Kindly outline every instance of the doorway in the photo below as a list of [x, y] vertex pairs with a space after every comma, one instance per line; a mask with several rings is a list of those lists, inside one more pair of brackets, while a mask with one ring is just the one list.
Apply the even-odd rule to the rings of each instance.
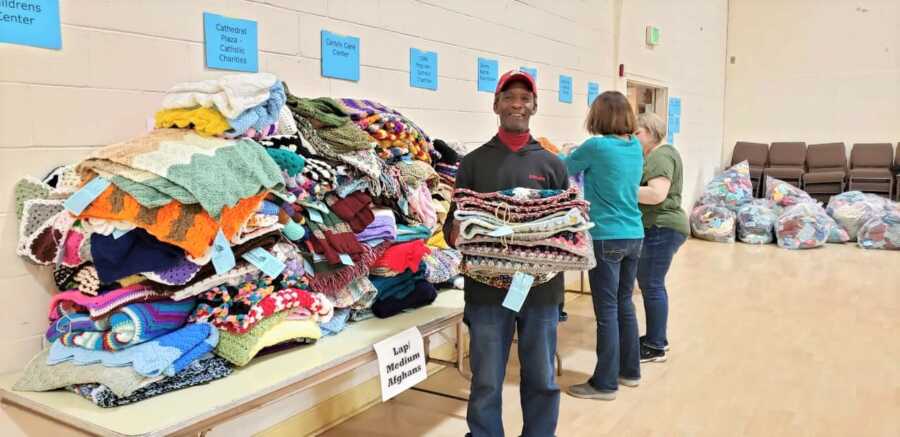
[[637, 81], [627, 80], [627, 97], [637, 115], [648, 112], [655, 113], [665, 120], [667, 116], [668, 106], [668, 88]]

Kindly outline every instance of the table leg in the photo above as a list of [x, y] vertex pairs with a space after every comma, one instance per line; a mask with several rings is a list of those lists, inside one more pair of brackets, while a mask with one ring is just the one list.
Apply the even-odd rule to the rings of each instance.
[[464, 340], [465, 336], [464, 324], [461, 320], [456, 327], [456, 335], [457, 339], [456, 344], [457, 358], [456, 356], [457, 364], [457, 370], [465, 379], [471, 379], [471, 373], [466, 368], [466, 363], [465, 352], [466, 346]]

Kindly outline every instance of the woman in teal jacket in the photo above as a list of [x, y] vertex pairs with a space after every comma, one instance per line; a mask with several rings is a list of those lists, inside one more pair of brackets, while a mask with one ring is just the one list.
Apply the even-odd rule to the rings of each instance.
[[597, 324], [597, 363], [592, 376], [587, 382], [569, 387], [568, 393], [575, 397], [604, 400], [615, 400], [619, 384], [634, 387], [640, 382], [640, 352], [638, 328], [632, 296], [641, 250], [644, 230], [638, 205], [638, 189], [642, 178], [643, 156], [641, 144], [633, 134], [636, 128], [636, 117], [625, 95], [611, 90], [602, 94], [593, 102], [586, 123], [588, 130], [593, 136], [567, 155], [561, 155], [570, 175], [584, 171], [584, 195], [590, 203], [590, 216], [595, 225], [591, 230], [597, 266], [588, 273]]

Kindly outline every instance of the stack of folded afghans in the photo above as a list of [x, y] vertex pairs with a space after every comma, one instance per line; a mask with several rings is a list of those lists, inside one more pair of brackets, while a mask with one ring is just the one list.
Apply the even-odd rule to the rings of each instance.
[[547, 282], [560, 272], [588, 270], [595, 265], [591, 238], [587, 232], [593, 226], [588, 217], [588, 203], [578, 197], [578, 189], [573, 187], [567, 190], [540, 190], [519, 188], [490, 193], [479, 193], [465, 189], [458, 189], [453, 193], [457, 208], [455, 216], [460, 225], [457, 247], [463, 256], [462, 270], [467, 277], [497, 288], [509, 288], [513, 273], [522, 272], [535, 276], [534, 285]]
[[227, 376], [234, 366], [245, 366], [255, 356], [317, 341], [320, 337], [339, 333], [350, 320], [389, 316], [433, 302], [437, 284], [446, 285], [456, 277], [462, 255], [446, 246], [440, 231], [452, 192], [447, 177], [454, 175], [460, 153], [448, 147], [433, 156], [446, 166], [441, 174], [430, 165], [433, 148], [423, 131], [394, 111], [377, 106], [386, 116], [382, 121], [403, 122], [405, 155], [387, 162], [376, 153], [377, 140], [358, 126], [360, 110], [329, 98], [305, 99], [290, 94], [286, 85], [269, 73], [226, 76], [217, 80], [179, 84], [169, 90], [157, 118], [157, 130], [124, 142], [101, 148], [77, 165], [61, 167], [42, 180], [27, 177], [16, 185], [16, 206], [21, 228], [17, 253], [35, 263], [54, 267], [54, 278], [61, 292], [52, 299], [46, 336], [53, 346], [33, 359], [16, 389], [44, 391], [65, 387], [104, 407], [119, 406]]

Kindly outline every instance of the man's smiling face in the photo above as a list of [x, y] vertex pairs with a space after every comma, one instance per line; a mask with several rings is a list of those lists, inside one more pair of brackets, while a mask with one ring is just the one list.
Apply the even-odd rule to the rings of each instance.
[[533, 94], [525, 83], [519, 81], [509, 83], [509, 86], [496, 97], [494, 105], [494, 111], [500, 118], [500, 123], [502, 128], [507, 131], [517, 133], [521, 133], [529, 130], [529, 122], [531, 115], [536, 111], [536, 102]]

